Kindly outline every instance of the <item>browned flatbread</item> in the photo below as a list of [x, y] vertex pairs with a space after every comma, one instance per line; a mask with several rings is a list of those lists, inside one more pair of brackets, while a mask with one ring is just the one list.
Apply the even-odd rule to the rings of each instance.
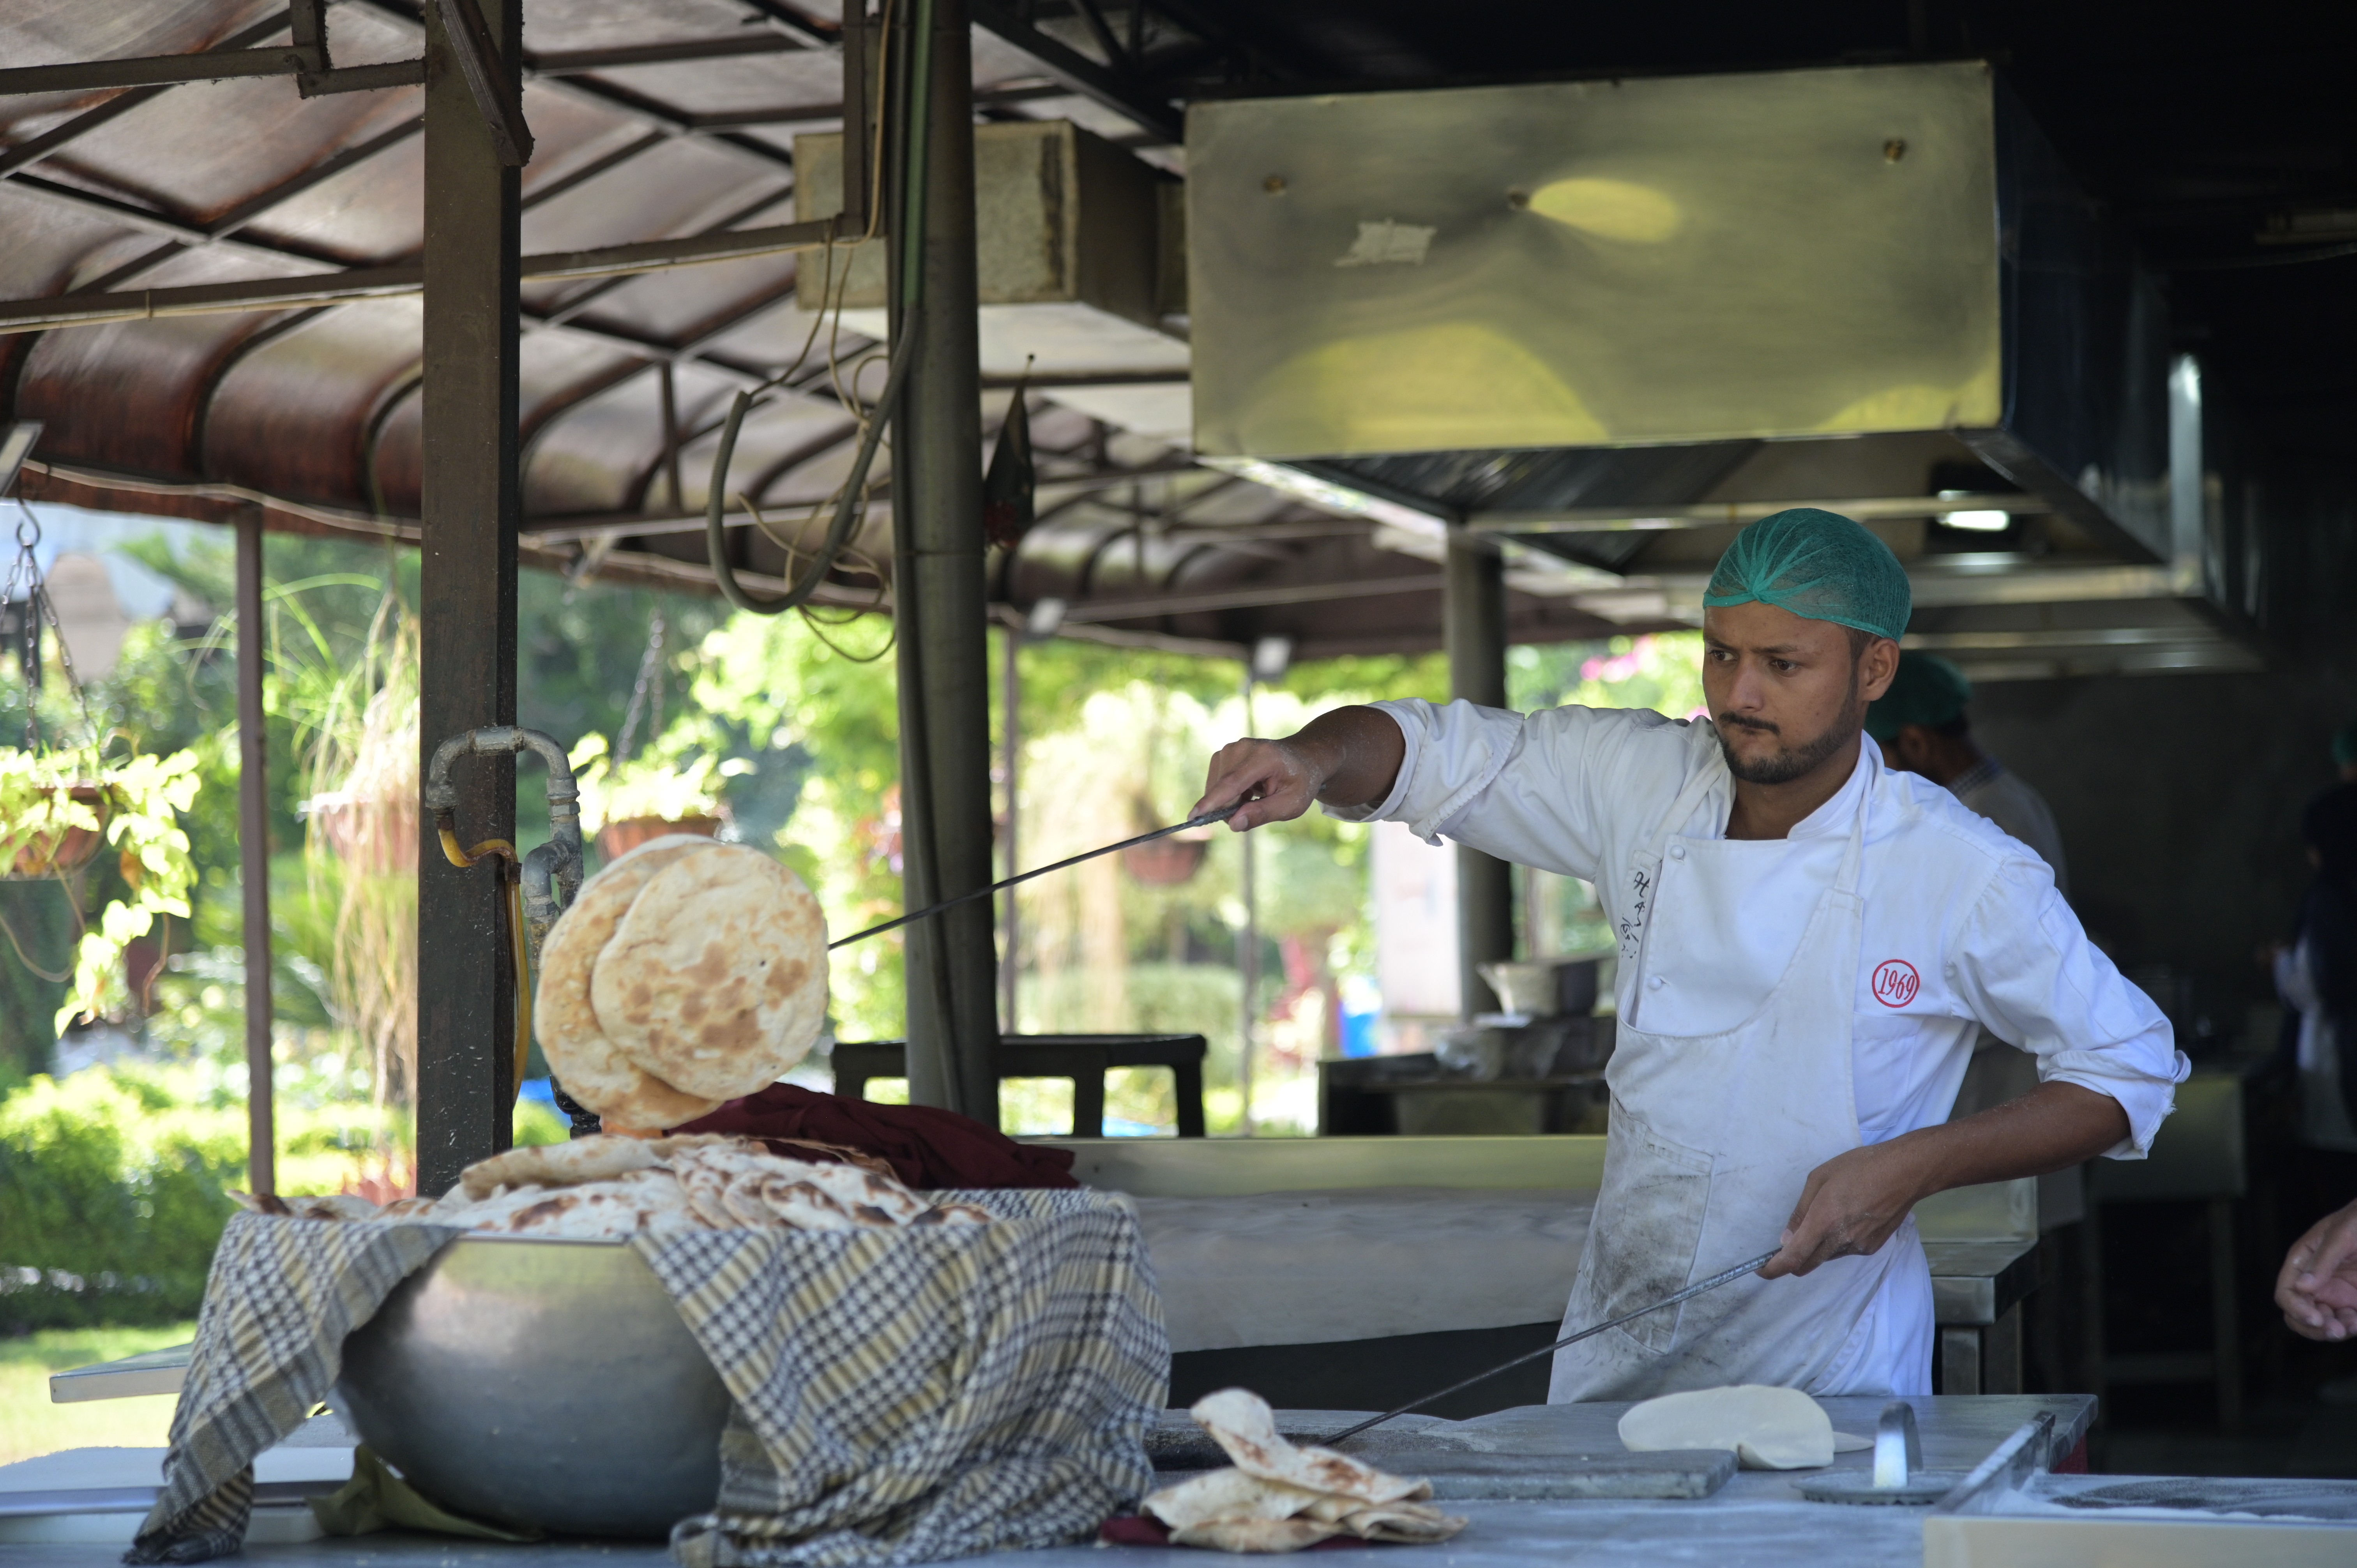
[[572, 1097], [619, 1129], [658, 1129], [677, 1125], [716, 1111], [722, 1101], [686, 1093], [642, 1069], [603, 1036], [590, 994], [597, 959], [651, 877], [681, 859], [718, 848], [709, 838], [672, 834], [653, 841], [619, 858], [584, 884], [572, 907], [557, 920], [544, 947], [536, 994], [536, 1031], [555, 1079]]
[[773, 1082], [804, 1057], [824, 1022], [828, 983], [824, 918], [815, 898], [791, 871], [767, 854], [745, 846], [716, 845], [667, 865], [654, 874], [630, 907], [593, 968], [589, 995], [599, 1031], [638, 1068], [680, 1091], [723, 1101], [757, 1091]]
[[1234, 1467], [1199, 1473], [1178, 1484], [1149, 1494], [1141, 1504], [1143, 1510], [1174, 1530], [1219, 1520], [1282, 1520], [1304, 1513], [1320, 1499], [1320, 1494], [1254, 1477]]
[[1345, 1532], [1342, 1527], [1302, 1517], [1275, 1520], [1254, 1519], [1213, 1520], [1173, 1530], [1170, 1539], [1174, 1545], [1218, 1550], [1236, 1553], [1275, 1553], [1299, 1551]]
[[608, 1179], [555, 1188], [524, 1187], [435, 1216], [436, 1221], [483, 1232], [579, 1239], [623, 1239], [642, 1231], [662, 1235], [702, 1227], [678, 1180], [668, 1170], [642, 1169]]
[[644, 1141], [608, 1135], [597, 1135], [563, 1144], [517, 1147], [471, 1165], [461, 1173], [460, 1186], [469, 1199], [486, 1198], [502, 1187], [563, 1187], [611, 1178], [630, 1171], [653, 1167], [662, 1162]]
[[1321, 1447], [1294, 1445], [1276, 1432], [1271, 1409], [1259, 1396], [1243, 1389], [1227, 1389], [1207, 1395], [1189, 1409], [1193, 1416], [1237, 1466], [1249, 1474], [1318, 1493], [1357, 1499], [1361, 1505], [1419, 1499], [1431, 1496], [1428, 1482], [1391, 1476], [1356, 1459]]

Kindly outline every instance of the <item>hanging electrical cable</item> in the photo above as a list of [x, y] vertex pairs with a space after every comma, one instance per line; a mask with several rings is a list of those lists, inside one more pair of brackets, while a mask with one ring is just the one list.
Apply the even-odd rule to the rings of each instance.
[[[860, 417], [864, 427], [850, 473], [837, 495], [831, 526], [805, 572], [794, 577], [790, 556], [788, 589], [776, 599], [758, 599], [739, 583], [726, 556], [724, 521], [728, 468], [743, 422], [760, 394], [784, 377], [736, 394], [722, 429], [707, 493], [705, 531], [708, 558], [723, 597], [735, 608], [770, 617], [805, 605], [824, 583], [848, 548], [866, 505], [867, 476], [888, 424], [891, 422], [913, 357], [914, 335], [908, 330], [909, 309], [904, 306], [900, 314], [900, 340], [877, 403]], [[878, 136], [867, 229], [854, 244], [873, 239], [877, 231], [884, 137]], [[924, 105], [919, 93], [908, 105], [910, 145], [921, 145]], [[901, 221], [917, 221], [921, 215], [921, 178], [912, 180]], [[920, 40], [910, 73], [911, 81], [923, 81], [926, 52]], [[888, 52], [892, 5], [883, 10], [878, 34]], [[919, 38], [931, 15], [929, 0], [918, 0]], [[826, 245], [831, 282], [834, 239], [831, 234]], [[889, 82], [888, 54], [879, 80]], [[846, 181], [869, 173], [845, 169]], [[837, 299], [832, 308], [839, 324], [841, 306]], [[827, 304], [829, 289], [823, 285], [821, 301]], [[847, 400], [857, 413], [856, 395]]]

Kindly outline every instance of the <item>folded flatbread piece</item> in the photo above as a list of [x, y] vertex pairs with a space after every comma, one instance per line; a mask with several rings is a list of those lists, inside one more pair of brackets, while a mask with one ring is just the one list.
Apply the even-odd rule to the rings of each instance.
[[1288, 1484], [1314, 1493], [1356, 1498], [1369, 1504], [1429, 1497], [1429, 1482], [1391, 1476], [1356, 1459], [1318, 1446], [1297, 1447], [1276, 1433], [1272, 1409], [1258, 1396], [1240, 1388], [1208, 1394], [1191, 1408], [1190, 1413], [1238, 1466], [1248, 1474]]
[[1427, 1543], [1448, 1540], [1468, 1522], [1416, 1499], [1430, 1496], [1428, 1481], [1394, 1477], [1327, 1449], [1297, 1447], [1277, 1434], [1267, 1402], [1247, 1391], [1232, 1388], [1205, 1397], [1189, 1412], [1236, 1462], [1235, 1467], [1204, 1473], [1147, 1496], [1143, 1510], [1170, 1527], [1173, 1544], [1242, 1552], [1294, 1552], [1344, 1533], [1370, 1541]]

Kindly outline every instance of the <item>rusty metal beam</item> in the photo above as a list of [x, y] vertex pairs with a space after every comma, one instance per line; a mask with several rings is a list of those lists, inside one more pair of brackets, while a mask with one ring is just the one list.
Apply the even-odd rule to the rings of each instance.
[[[590, 77], [559, 74], [535, 80], [544, 90], [562, 92], [612, 112], [633, 118], [672, 135], [696, 135], [770, 164], [791, 167], [791, 154], [754, 139], [699, 129], [693, 115], [662, 101]], [[363, 5], [385, 18], [414, 27], [422, 26], [420, 8], [399, 0], [345, 0], [349, 4]]]
[[[443, 739], [484, 725], [514, 723], [516, 703], [520, 184], [437, 17], [427, 30], [424, 365], [424, 488], [421, 531], [421, 767]], [[517, 978], [510, 956], [501, 863], [492, 858], [466, 870], [449, 864], [429, 821], [422, 825], [419, 872], [417, 1151], [419, 1192], [446, 1191], [464, 1167], [510, 1144]], [[514, 838], [515, 776], [512, 758], [474, 757], [455, 776], [461, 831], [468, 843]], [[491, 0], [484, 8], [484, 53], [510, 97], [521, 43], [522, 0]]]
[[705, 38], [672, 43], [528, 54], [525, 62], [526, 74], [538, 79], [648, 65], [683, 63], [750, 56], [807, 52], [809, 47], [773, 32], [747, 37]]
[[[0, 176], [33, 165], [71, 142], [165, 92], [175, 83], [130, 90], [67, 121], [47, 132], [0, 152]], [[288, 28], [288, 16], [278, 14], [222, 40], [212, 52], [235, 52], [265, 40]]]
[[435, 0], [443, 39], [490, 134], [492, 145], [502, 166], [520, 169], [530, 161], [534, 143], [521, 111], [517, 55], [521, 50], [520, 35], [512, 48], [503, 50], [494, 38], [478, 0]]
[[[341, 301], [418, 294], [425, 286], [424, 270], [416, 264], [350, 269], [309, 276], [84, 295], [64, 295], [0, 303], [0, 333], [178, 316], [295, 308]], [[522, 258], [522, 278], [533, 281], [625, 276], [691, 265], [775, 254], [824, 242], [828, 220]], [[204, 242], [203, 232], [157, 218], [154, 226], [191, 233], [190, 244]], [[276, 259], [310, 260], [275, 246], [255, 247]], [[656, 346], [622, 338], [639, 350]]]
[[[418, 85], [425, 79], [422, 59], [338, 70], [314, 70], [305, 48], [290, 47], [202, 51], [188, 54], [0, 69], [0, 96], [91, 91], [131, 88], [167, 88], [187, 84], [268, 76], [295, 76], [302, 96]], [[270, 30], [285, 27], [282, 18]]]

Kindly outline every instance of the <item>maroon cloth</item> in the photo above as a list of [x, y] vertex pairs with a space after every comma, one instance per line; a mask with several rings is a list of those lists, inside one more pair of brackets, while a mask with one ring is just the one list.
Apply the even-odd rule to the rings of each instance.
[[2088, 1439], [2083, 1435], [2072, 1450], [2052, 1467], [2051, 1473], [2061, 1475], [2083, 1475], [2090, 1473], [2090, 1455]]
[[1023, 1144], [973, 1119], [935, 1108], [876, 1104], [778, 1083], [674, 1129], [677, 1133], [714, 1133], [759, 1138], [802, 1139], [853, 1148], [888, 1161], [902, 1182], [915, 1188], [1071, 1188], [1082, 1186], [1070, 1173], [1075, 1156], [1069, 1151]]

